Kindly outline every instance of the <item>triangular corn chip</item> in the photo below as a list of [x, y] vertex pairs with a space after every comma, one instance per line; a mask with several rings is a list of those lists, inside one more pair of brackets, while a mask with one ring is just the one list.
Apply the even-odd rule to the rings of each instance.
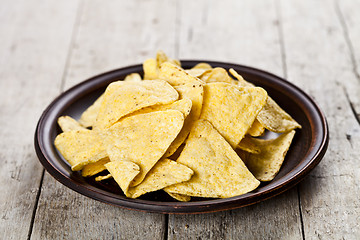
[[82, 176], [87, 177], [89, 177], [97, 174], [105, 170], [106, 168], [107, 167], [103, 166], [111, 160], [107, 157], [105, 158], [93, 163], [90, 163], [84, 166], [82, 170]]
[[249, 154], [246, 164], [250, 170], [258, 180], [263, 181], [271, 181], [276, 175], [278, 173], [283, 162], [286, 154], [289, 148], [295, 133], [295, 129], [287, 133], [284, 133], [277, 138], [268, 140], [258, 139], [253, 139], [253, 140], [261, 150], [259, 154]]
[[205, 197], [224, 198], [231, 197], [243, 194], [253, 190], [260, 184], [247, 168], [240, 158], [224, 138], [214, 129], [210, 123], [205, 120], [200, 119], [195, 124], [186, 142], [185, 147], [177, 161], [187, 166], [193, 170], [194, 174], [189, 181], [173, 185], [164, 189], [168, 192], [182, 194], [190, 196]]
[[237, 146], [253, 123], [257, 115], [264, 105], [266, 101], [267, 95], [266, 91], [264, 89], [257, 87], [246, 87], [244, 88], [225, 83], [209, 83], [204, 86], [204, 98], [202, 112], [200, 118], [208, 120], [234, 148]]
[[79, 120], [79, 122], [82, 126], [87, 127], [91, 127], [95, 124], [97, 116], [99, 112], [103, 98], [103, 94], [104, 95], [103, 93], [94, 103], [83, 112]]
[[58, 123], [63, 132], [66, 132], [74, 130], [84, 130], [85, 128], [80, 125], [77, 121], [69, 116], [62, 116], [58, 118]]
[[140, 167], [136, 164], [132, 162], [128, 161], [112, 161], [106, 164], [105, 165], [105, 166], [110, 173], [111, 175], [120, 187], [124, 193], [125, 195], [128, 191], [128, 189], [132, 181], [140, 172]]
[[97, 176], [95, 179], [95, 181], [101, 181], [106, 180], [112, 178], [112, 175], [110, 174], [106, 174], [108, 175], [101, 176]]
[[139, 109], [153, 105], [162, 104], [167, 104], [173, 102], [178, 99], [178, 92], [166, 82], [161, 80], [145, 80], [140, 82], [129, 82], [119, 81], [111, 83], [106, 90], [104, 96], [95, 125], [96, 129], [103, 129], [109, 127], [122, 117]]
[[180, 131], [183, 125], [184, 119], [184, 115], [180, 112], [176, 110], [167, 110], [135, 115], [124, 118], [105, 131], [104, 136], [104, 144], [107, 148], [108, 155], [111, 161], [131, 161], [140, 166], [140, 172], [131, 185], [135, 186], [142, 182], [145, 176], [156, 163], [161, 158]]
[[85, 130], [72, 131], [64, 132], [58, 135], [55, 139], [55, 145], [64, 158], [68, 161], [71, 166], [73, 171], [78, 171], [82, 169], [86, 165], [90, 163], [96, 162], [102, 159], [107, 157], [107, 153], [100, 137], [97, 132], [90, 130], [85, 129]]
[[279, 133], [286, 132], [290, 131], [296, 128], [301, 128], [301, 125], [296, 122], [293, 118], [282, 109], [280, 107], [273, 99], [269, 98], [268, 98], [266, 103], [264, 107], [260, 112], [257, 117], [258, 121], [267, 129], [271, 131]]
[[240, 142], [237, 147], [245, 151], [256, 154], [260, 153], [261, 150], [260, 147], [258, 147], [256, 143], [251, 136], [247, 135], [245, 135], [245, 136]]
[[190, 69], [202, 69], [211, 70], [212, 68], [212, 66], [210, 64], [202, 62], [203, 63], [199, 63], [197, 64], [193, 67]]
[[127, 75], [124, 80], [124, 81], [137, 82], [141, 82], [142, 80], [140, 74], [136, 73], [132, 73], [128, 75]]
[[214, 68], [201, 75], [200, 79], [207, 83], [216, 82], [225, 82], [231, 84], [233, 84], [237, 82], [236, 80], [232, 79], [224, 68], [217, 67], [215, 68]]
[[182, 84], [189, 83], [196, 84], [196, 83], [200, 84], [204, 82], [203, 81], [187, 73], [181, 68], [169, 62], [166, 62], [161, 65], [160, 69], [159, 78], [160, 79], [167, 81], [170, 85], [175, 86], [184, 85]]
[[254, 137], [262, 136], [263, 135], [265, 131], [265, 127], [256, 119], [255, 119], [252, 125], [248, 131], [246, 132], [250, 135]]
[[144, 79], [151, 80], [160, 78], [159, 77], [159, 71], [161, 64], [163, 64], [165, 62], [169, 62], [175, 65], [180, 66], [181, 66], [180, 62], [177, 60], [172, 59], [167, 57], [165, 53], [161, 51], [158, 51], [157, 54], [156, 59], [147, 59], [143, 64], [144, 75]]
[[[301, 125], [299, 124], [288, 114], [270, 97], [268, 97], [265, 105], [258, 115], [257, 119], [262, 126], [271, 131], [279, 133], [287, 132], [297, 128], [301, 128]], [[234, 69], [229, 69], [230, 73], [239, 80], [239, 85], [242, 86], [255, 86], [242, 78], [242, 76], [237, 73]]]
[[136, 198], [146, 193], [156, 191], [168, 186], [178, 183], [184, 182], [190, 179], [194, 172], [189, 168], [181, 164], [171, 160], [165, 158], [158, 161], [154, 166], [149, 172], [141, 183], [135, 187], [130, 187], [125, 195], [132, 198]]

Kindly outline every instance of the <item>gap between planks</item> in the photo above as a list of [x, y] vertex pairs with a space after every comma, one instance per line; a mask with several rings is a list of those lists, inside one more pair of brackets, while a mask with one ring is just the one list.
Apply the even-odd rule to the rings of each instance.
[[[284, 40], [282, 16], [281, 13], [281, 3], [277, 0], [275, 0], [275, 4], [276, 14], [278, 20], [278, 24], [277, 25], [279, 38], [281, 55], [281, 56], [284, 77], [286, 80], [288, 76], [287, 72], [286, 53], [285, 43]], [[296, 188], [297, 188], [298, 202], [299, 212], [299, 216], [301, 225], [301, 229], [302, 239], [305, 240], [305, 234], [303, 218], [301, 202], [300, 191], [300, 184], [302, 183], [299, 183]]]

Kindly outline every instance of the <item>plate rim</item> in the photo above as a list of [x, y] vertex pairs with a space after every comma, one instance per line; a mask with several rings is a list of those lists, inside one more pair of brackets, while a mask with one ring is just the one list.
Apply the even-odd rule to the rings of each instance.
[[[114, 197], [115, 194], [96, 188], [98, 191], [80, 184], [76, 182], [64, 175], [53, 166], [44, 151], [42, 134], [46, 118], [52, 109], [63, 97], [68, 95], [75, 91], [83, 88], [93, 82], [93, 87], [87, 88], [88, 93], [92, 90], [100, 88], [99, 84], [116, 73], [130, 71], [137, 69], [142, 68], [142, 64], [131, 65], [126, 67], [119, 68], [96, 75], [81, 82], [63, 92], [52, 101], [43, 112], [37, 124], [34, 137], [34, 145], [36, 153], [42, 165], [49, 174], [62, 184], [79, 193], [93, 199], [124, 208], [129, 209], [150, 212], [172, 214], [193, 214], [214, 212], [233, 209], [243, 207], [261, 202], [278, 195], [288, 190], [296, 185], [312, 170], [316, 167], [325, 155], [329, 141], [329, 133], [328, 124], [325, 116], [315, 101], [306, 93], [301, 89], [292, 83], [272, 73], [256, 68], [238, 64], [218, 61], [200, 60], [180, 60], [183, 65], [194, 65], [200, 62], [205, 62], [211, 65], [216, 66], [239, 68], [244, 69], [256, 75], [264, 75], [276, 79], [277, 83], [292, 89], [297, 92], [316, 110], [315, 115], [321, 123], [323, 137], [316, 140], [320, 141], [320, 145], [315, 151], [312, 158], [298, 171], [289, 179], [283, 182], [275, 187], [259, 193], [249, 193], [229, 198], [219, 199], [212, 199], [204, 201], [188, 202], [166, 202], [136, 199], [130, 199], [122, 196]], [[309, 152], [315, 150], [309, 148]]]

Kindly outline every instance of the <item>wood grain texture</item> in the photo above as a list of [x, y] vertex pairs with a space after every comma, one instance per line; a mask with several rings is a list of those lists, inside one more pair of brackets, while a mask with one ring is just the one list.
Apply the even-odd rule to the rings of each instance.
[[[282, 60], [281, 43], [276, 6], [272, 1], [213, 1], [209, 4], [204, 1], [182, 1], [181, 10], [179, 53], [181, 58], [191, 58], [223, 60], [265, 69], [281, 76], [284, 72]], [[302, 239], [301, 224], [297, 190], [293, 189], [279, 196], [257, 205], [231, 211], [201, 215], [169, 215], [169, 229], [168, 233], [169, 239], [298, 239]], [[254, 14], [262, 18], [253, 18]]]
[[[283, 21], [284, 42], [286, 47], [287, 62], [289, 78], [313, 97], [323, 109], [328, 119], [330, 131], [330, 142], [327, 154], [320, 164], [300, 186], [300, 190], [304, 224], [305, 239], [358, 239], [360, 235], [359, 226], [360, 206], [359, 202], [360, 188], [360, 172], [358, 165], [360, 142], [360, 131], [359, 124], [353, 114], [347, 93], [352, 88], [358, 88], [359, 84], [354, 73], [349, 50], [341, 24], [338, 18], [337, 8], [333, 1], [291, 1], [281, 1], [281, 13]], [[359, 94], [351, 96], [358, 101]]]
[[[84, 1], [79, 11], [78, 21], [79, 25], [76, 28], [65, 77], [64, 88], [66, 89], [92, 76], [112, 69], [140, 63], [149, 57], [154, 57], [158, 49], [162, 49], [173, 56], [175, 43], [174, 32], [176, 5], [174, 1], [148, 1], [138, 0], [136, 1], [107, 1], [105, 5], [103, 1]], [[43, 190], [41, 195], [33, 232], [34, 239], [51, 239], [57, 236], [73, 239], [157, 239], [164, 237], [165, 216], [160, 214], [152, 214], [125, 210], [89, 199], [78, 194], [57, 183], [47, 173], [44, 179]], [[48, 199], [52, 199], [50, 203]]]
[[28, 1], [2, 1], [0, 13], [0, 88], [2, 92], [0, 96], [0, 159], [1, 163], [0, 172], [0, 232], [4, 239], [26, 239], [30, 228], [32, 215], [40, 180], [42, 175], [42, 168], [38, 161], [33, 148], [33, 138], [37, 121], [42, 111], [52, 98], [58, 94], [65, 61], [76, 10], [76, 1], [64, 1], [53, 3], [35, 0]]

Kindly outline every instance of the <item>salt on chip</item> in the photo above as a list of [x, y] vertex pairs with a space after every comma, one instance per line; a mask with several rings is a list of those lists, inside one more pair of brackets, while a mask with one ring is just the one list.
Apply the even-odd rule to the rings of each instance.
[[105, 170], [107, 169], [105, 168], [107, 167], [103, 166], [111, 160], [107, 157], [105, 158], [100, 160], [96, 162], [90, 163], [84, 166], [82, 170], [82, 176], [87, 177], [89, 177], [97, 174]]
[[186, 195], [181, 194], [173, 193], [166, 191], [164, 191], [173, 198], [179, 201], [184, 202], [189, 202], [191, 199], [191, 197]]
[[108, 128], [122, 117], [139, 109], [153, 105], [162, 104], [167, 104], [173, 102], [178, 99], [178, 92], [166, 82], [161, 80], [145, 80], [140, 82], [129, 82], [119, 81], [111, 83], [107, 88], [104, 94], [104, 98], [99, 111], [95, 125], [96, 129], [101, 129]]
[[137, 82], [141, 82], [142, 80], [141, 76], [139, 75], [141, 74], [136, 73], [132, 73], [128, 75], [127, 75], [124, 80], [124, 81]]
[[268, 98], [266, 103], [264, 107], [260, 112], [257, 117], [258, 121], [267, 129], [274, 132], [281, 133], [290, 131], [296, 128], [301, 128], [301, 125], [299, 124], [287, 113], [272, 99]]
[[87, 127], [91, 127], [95, 124], [98, 113], [100, 109], [103, 98], [103, 93], [94, 103], [83, 112], [79, 120], [79, 122], [82, 126]]
[[235, 149], [248, 130], [250, 128], [256, 117], [266, 102], [267, 94], [264, 89], [257, 87], [241, 87], [225, 83], [216, 82], [218, 83], [209, 83], [204, 86], [204, 97], [202, 110], [200, 118], [208, 120], [230, 144]]
[[136, 164], [132, 162], [128, 161], [112, 161], [106, 164], [105, 165], [105, 166], [110, 173], [111, 175], [120, 187], [124, 193], [125, 194], [127, 193], [131, 182], [140, 172], [140, 167]]
[[[265, 105], [257, 117], [257, 119], [262, 126], [271, 131], [279, 133], [287, 132], [297, 128], [301, 128], [301, 125], [298, 123], [287, 113], [270, 97], [268, 97]], [[230, 69], [230, 73], [239, 80], [239, 85], [242, 86], [255, 86], [242, 78], [242, 76], [237, 73], [234, 69]]]
[[165, 158], [158, 161], [154, 166], [148, 173], [145, 178], [140, 184], [135, 187], [130, 187], [126, 195], [132, 198], [136, 198], [146, 193], [156, 191], [168, 186], [178, 183], [184, 182], [190, 179], [194, 172], [189, 168], [177, 162]]
[[104, 144], [106, 147], [111, 161], [130, 161], [135, 163], [140, 166], [140, 173], [134, 180], [131, 186], [135, 186], [141, 183], [145, 176], [156, 163], [161, 158], [180, 131], [183, 125], [184, 119], [184, 115], [180, 112], [176, 110], [167, 110], [165, 111], [158, 111], [144, 114], [140, 114], [124, 118], [105, 131], [104, 136]]
[[69, 116], [62, 116], [58, 118], [58, 123], [63, 132], [66, 132], [74, 130], [84, 130], [85, 128], [80, 125], [76, 120]]
[[252, 137], [248, 135], [245, 135], [245, 136], [240, 142], [237, 147], [243, 150], [251, 153], [256, 154], [260, 153], [261, 149], [260, 148], [256, 143]]
[[284, 133], [277, 138], [268, 140], [260, 139], [253, 139], [261, 150], [260, 154], [249, 154], [246, 164], [250, 170], [258, 180], [263, 181], [271, 181], [276, 175], [279, 171], [282, 164], [284, 160], [293, 138], [295, 134], [295, 129], [287, 133]]
[[228, 143], [209, 122], [200, 118], [195, 124], [186, 142], [185, 148], [176, 162], [186, 165], [194, 171], [194, 174], [189, 181], [173, 185], [165, 188], [168, 192], [200, 197], [226, 198], [243, 194], [254, 190], [260, 183], [251, 173], [240, 158]]
[[85, 129], [86, 130], [81, 130], [64, 132], [60, 134], [56, 137], [54, 142], [56, 147], [62, 155], [69, 163], [72, 167], [72, 171], [78, 171], [82, 169], [86, 165], [90, 163], [96, 162], [102, 159], [108, 157], [103, 144], [102, 145], [102, 140], [98, 133], [94, 131]]

